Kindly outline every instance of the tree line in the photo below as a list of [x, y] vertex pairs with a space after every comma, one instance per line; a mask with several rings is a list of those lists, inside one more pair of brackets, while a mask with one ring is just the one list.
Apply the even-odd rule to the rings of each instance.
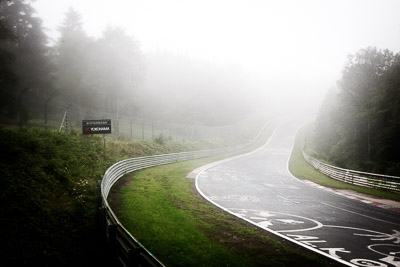
[[43, 112], [51, 119], [53, 106], [66, 107], [72, 104], [77, 114], [75, 120], [99, 118], [106, 114], [112, 114], [114, 132], [118, 132], [118, 120], [121, 114], [125, 116], [132, 116], [184, 123], [192, 122], [211, 125], [230, 123], [240, 120], [243, 109], [244, 96], [235, 97], [236, 101], [231, 100], [222, 113], [219, 104], [228, 95], [233, 99], [236, 93], [243, 91], [237, 88], [243, 86], [237, 73], [220, 66], [202, 66], [197, 62], [174, 55], [156, 54], [145, 55], [141, 50], [139, 42], [122, 27], [109, 25], [98, 38], [90, 37], [84, 30], [83, 19], [80, 13], [72, 8], [66, 11], [64, 18], [58, 27], [59, 37], [51, 44], [43, 28], [41, 20], [36, 14], [31, 1], [8, 0], [0, 2], [0, 122], [7, 123], [18, 121], [21, 126], [30, 119], [43, 119]]
[[[140, 82], [143, 70], [143, 56], [135, 39], [126, 33], [123, 28], [110, 26], [104, 30], [102, 36], [96, 39], [90, 37], [84, 32], [81, 15], [71, 7], [66, 13], [64, 21], [59, 27], [60, 36], [53, 45], [49, 46], [49, 41], [43, 29], [41, 19], [37, 17], [30, 1], [1, 1], [0, 18], [0, 52], [1, 68], [0, 72], [1, 100], [1, 120], [13, 119], [19, 116], [22, 123], [32, 117], [42, 116], [44, 106], [52, 100], [64, 105], [73, 103], [81, 107], [95, 107], [118, 116], [118, 112], [122, 105], [129, 103], [131, 99], [126, 97], [126, 91], [131, 90]], [[41, 106], [35, 109], [29, 106]]]
[[383, 50], [372, 47], [367, 47], [348, 57], [343, 70], [341, 79], [337, 83], [337, 88], [330, 90], [327, 95], [317, 116], [308, 149], [314, 152], [318, 157], [340, 167], [370, 172], [374, 172], [399, 176], [400, 170], [400, 54], [395, 54], [387, 49]]

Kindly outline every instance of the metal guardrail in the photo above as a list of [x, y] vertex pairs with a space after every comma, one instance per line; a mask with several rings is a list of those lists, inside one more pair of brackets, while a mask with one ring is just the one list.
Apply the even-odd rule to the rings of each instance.
[[102, 230], [106, 233], [106, 240], [113, 258], [117, 259], [118, 263], [123, 266], [163, 266], [163, 264], [158, 260], [137, 241], [124, 227], [120, 222], [112, 210], [107, 200], [110, 191], [113, 185], [121, 178], [128, 173], [138, 170], [150, 167], [187, 160], [196, 159], [239, 150], [248, 147], [254, 143], [268, 124], [266, 124], [254, 139], [247, 143], [236, 146], [223, 148], [177, 153], [133, 158], [127, 159], [116, 163], [109, 168], [105, 173], [99, 187], [100, 192], [99, 209], [99, 218]]
[[400, 193], [400, 177], [384, 175], [357, 171], [345, 169], [329, 165], [318, 160], [310, 156], [303, 151], [303, 156], [306, 161], [315, 168], [322, 173], [334, 179], [347, 183], [365, 187], [382, 189], [398, 193]]

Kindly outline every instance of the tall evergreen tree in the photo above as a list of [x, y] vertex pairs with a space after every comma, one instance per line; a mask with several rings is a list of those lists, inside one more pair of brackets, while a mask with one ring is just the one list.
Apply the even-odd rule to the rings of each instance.
[[[0, 105], [2, 108], [2, 113], [5, 112], [5, 107], [9, 104], [10, 98], [10, 93], [16, 85], [16, 81], [17, 77], [12, 70], [12, 65], [14, 58], [13, 54], [7, 48], [7, 43], [15, 41], [15, 36], [12, 32], [10, 27], [7, 26], [8, 22], [6, 21], [5, 16], [0, 15]], [[5, 8], [5, 2], [0, 2], [0, 13], [2, 13], [2, 9]]]
[[4, 87], [2, 86], [2, 94], [7, 100], [7, 104], [1, 108], [4, 114], [5, 110], [14, 111], [16, 106], [21, 103], [21, 99], [26, 91], [31, 91], [30, 98], [26, 105], [40, 105], [40, 99], [43, 94], [51, 88], [51, 65], [49, 59], [49, 50], [47, 46], [47, 37], [43, 32], [41, 19], [35, 16], [35, 11], [31, 5], [31, 1], [8, 0], [0, 2], [1, 35], [0, 42], [1, 60], [6, 63], [1, 70], [1, 77], [7, 77], [1, 80], [2, 85], [5, 83]]
[[78, 104], [82, 105], [87, 104], [89, 96], [88, 88], [85, 87], [84, 80], [88, 65], [88, 50], [90, 49], [91, 41], [83, 29], [83, 23], [80, 13], [70, 7], [68, 11], [66, 12], [64, 21], [59, 28], [60, 33], [60, 37], [57, 42], [55, 49], [56, 53], [55, 60], [57, 66], [57, 70], [56, 74], [58, 91], [63, 97], [65, 102]]

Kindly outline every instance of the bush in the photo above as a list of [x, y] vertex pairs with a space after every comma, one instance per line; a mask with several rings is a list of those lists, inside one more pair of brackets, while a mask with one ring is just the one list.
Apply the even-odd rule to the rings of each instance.
[[165, 143], [166, 139], [163, 134], [159, 134], [158, 136], [154, 138], [154, 142], [156, 142], [158, 144], [163, 145]]

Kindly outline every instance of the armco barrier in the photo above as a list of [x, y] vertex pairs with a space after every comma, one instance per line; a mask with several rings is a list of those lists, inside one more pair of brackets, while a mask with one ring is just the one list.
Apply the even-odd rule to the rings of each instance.
[[303, 151], [303, 156], [306, 161], [311, 165], [322, 173], [330, 177], [347, 183], [366, 187], [382, 189], [394, 192], [400, 193], [400, 177], [392, 176], [370, 173], [351, 170], [341, 168], [329, 165], [325, 163], [321, 162], [314, 158], [310, 156]]
[[127, 159], [116, 163], [109, 168], [105, 173], [101, 182], [100, 187], [99, 219], [102, 231], [106, 233], [106, 240], [112, 257], [116, 259], [121, 266], [163, 266], [161, 262], [159, 261], [136, 240], [124, 227], [119, 221], [112, 210], [107, 200], [110, 190], [115, 183], [126, 174], [142, 169], [155, 166], [177, 162], [187, 160], [195, 159], [225, 153], [242, 149], [251, 145], [257, 140], [261, 133], [268, 124], [267, 123], [256, 137], [248, 143], [232, 147], [188, 152], [176, 153], [143, 157], [133, 158]]

